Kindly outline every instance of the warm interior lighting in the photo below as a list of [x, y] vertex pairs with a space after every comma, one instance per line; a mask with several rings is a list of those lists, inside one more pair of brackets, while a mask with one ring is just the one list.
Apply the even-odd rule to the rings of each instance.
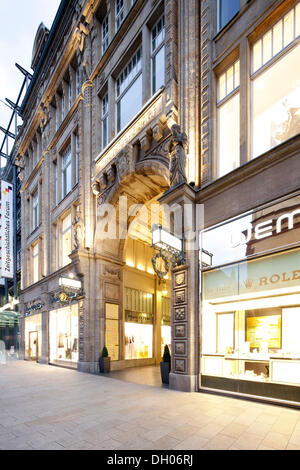
[[126, 264], [129, 268], [130, 267], [134, 268], [134, 264], [132, 260], [126, 260]]

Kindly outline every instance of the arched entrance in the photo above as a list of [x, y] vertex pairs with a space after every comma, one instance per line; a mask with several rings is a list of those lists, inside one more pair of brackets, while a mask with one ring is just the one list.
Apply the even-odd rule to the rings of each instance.
[[[164, 217], [162, 209], [157, 200], [169, 187], [169, 172], [166, 165], [156, 160], [148, 160], [132, 166], [128, 161], [124, 164], [121, 157], [116, 167], [112, 169], [115, 177], [113, 184], [107, 186], [107, 173], [105, 176], [104, 191], [101, 192], [101, 177], [99, 182], [98, 215], [97, 221], [96, 250], [99, 254], [98, 269], [100, 276], [100, 322], [98, 326], [99, 342], [99, 353], [105, 343], [112, 360], [112, 370], [158, 364], [161, 360], [164, 344], [171, 344], [171, 274], [169, 269], [165, 274], [164, 278], [160, 280], [155, 272], [152, 261], [155, 252], [151, 246], [151, 228], [154, 223], [161, 223]], [[164, 260], [157, 260], [155, 267], [165, 271]]]

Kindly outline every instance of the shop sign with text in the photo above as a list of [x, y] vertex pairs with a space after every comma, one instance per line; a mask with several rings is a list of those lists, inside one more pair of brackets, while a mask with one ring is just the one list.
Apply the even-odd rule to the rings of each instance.
[[250, 256], [257, 255], [269, 251], [287, 246], [291, 246], [299, 244], [300, 236], [300, 196], [296, 196], [271, 206], [254, 211], [216, 227], [203, 231], [201, 235], [201, 250], [209, 255], [211, 262], [209, 267], [219, 266], [244, 259]]

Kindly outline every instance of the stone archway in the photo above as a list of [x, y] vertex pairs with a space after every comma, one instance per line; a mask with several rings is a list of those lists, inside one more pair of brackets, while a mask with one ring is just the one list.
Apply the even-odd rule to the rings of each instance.
[[[124, 282], [124, 273], [126, 269], [125, 250], [127, 234], [127, 230], [138, 217], [141, 222], [139, 209], [141, 205], [147, 211], [152, 203], [160, 204], [156, 201], [169, 187], [169, 169], [165, 163], [152, 158], [135, 163], [132, 148], [126, 147], [113, 162], [100, 173], [94, 181], [93, 190], [97, 197], [97, 206], [98, 212], [94, 251], [97, 259], [95, 277], [96, 283], [100, 284], [99, 293], [95, 298], [95, 314], [94, 318], [95, 328], [95, 360], [106, 340], [105, 335], [105, 324], [107, 320], [107, 306], [112, 304], [118, 306], [119, 316], [119, 360], [113, 365], [117, 368], [124, 368], [124, 362], [123, 339], [124, 334], [123, 325], [123, 316], [124, 304], [123, 300]], [[113, 237], [103, 237], [103, 231], [109, 233], [111, 223]], [[149, 242], [151, 228], [148, 224], [146, 228]], [[99, 238], [99, 226], [102, 234]], [[156, 278], [153, 274], [153, 282], [156, 282]], [[111, 213], [106, 209], [111, 208]]]

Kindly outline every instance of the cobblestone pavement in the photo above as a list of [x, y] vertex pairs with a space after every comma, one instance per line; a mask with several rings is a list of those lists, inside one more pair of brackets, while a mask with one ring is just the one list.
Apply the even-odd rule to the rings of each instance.
[[300, 411], [296, 410], [247, 401], [199, 393], [189, 394], [82, 373], [76, 371], [18, 361], [14, 361], [0, 367], [0, 449], [61, 449], [80, 449], [133, 450], [148, 449], [152, 450], [237, 449], [300, 449]]

